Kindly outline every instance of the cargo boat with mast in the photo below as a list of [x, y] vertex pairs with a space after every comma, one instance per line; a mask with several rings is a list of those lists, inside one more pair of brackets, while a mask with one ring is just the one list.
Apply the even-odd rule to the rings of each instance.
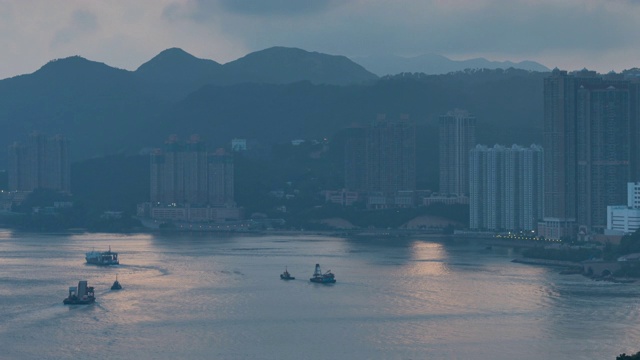
[[63, 300], [63, 304], [68, 305], [83, 305], [90, 304], [95, 302], [94, 287], [88, 286], [88, 282], [85, 280], [79, 282], [77, 287], [69, 287], [69, 293], [68, 297]]
[[325, 273], [323, 274], [320, 268], [320, 264], [316, 264], [314, 273], [310, 281], [316, 283], [328, 284], [336, 282], [334, 274], [329, 270]]

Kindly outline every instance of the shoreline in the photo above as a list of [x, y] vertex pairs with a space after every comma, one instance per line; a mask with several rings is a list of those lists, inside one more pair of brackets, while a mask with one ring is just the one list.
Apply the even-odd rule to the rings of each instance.
[[581, 268], [584, 266], [580, 263], [571, 261], [555, 260], [542, 259], [532, 258], [527, 258], [522, 257], [511, 260], [511, 262], [524, 264], [549, 266], [555, 267], [576, 268]]

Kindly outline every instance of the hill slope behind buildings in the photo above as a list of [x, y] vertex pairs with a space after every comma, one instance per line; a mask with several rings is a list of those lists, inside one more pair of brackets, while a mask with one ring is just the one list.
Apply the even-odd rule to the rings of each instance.
[[[478, 140], [484, 143], [527, 143], [540, 141], [542, 110], [542, 73], [519, 70], [482, 70], [453, 73], [445, 75], [403, 74], [380, 79], [347, 58], [288, 48], [270, 48], [222, 65], [211, 60], [199, 59], [179, 49], [167, 49], [134, 71], [121, 70], [76, 56], [50, 62], [34, 73], [0, 80], [0, 125], [6, 130], [0, 133], [0, 147], [5, 149], [13, 141], [23, 139], [32, 131], [64, 135], [70, 139], [72, 161], [116, 153], [136, 153], [144, 148], [158, 146], [170, 133], [182, 136], [198, 133], [207, 141], [223, 146], [233, 137], [252, 138], [267, 144], [299, 138], [328, 138], [354, 123], [367, 124], [380, 112], [392, 116], [407, 112], [425, 132], [425, 141], [432, 145], [437, 139], [437, 116], [455, 108], [467, 109], [478, 118]], [[6, 165], [6, 151], [0, 151], [0, 167]]]

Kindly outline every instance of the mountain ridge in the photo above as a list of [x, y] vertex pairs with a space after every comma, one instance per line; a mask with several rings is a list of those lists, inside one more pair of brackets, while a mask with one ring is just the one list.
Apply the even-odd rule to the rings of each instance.
[[192, 77], [198, 75], [204, 75], [215, 74], [220, 71], [222, 65], [212, 60], [198, 58], [179, 48], [169, 48], [161, 52], [148, 61], [140, 65], [134, 72], [139, 75], [145, 77], [164, 77], [171, 76], [171, 80], [177, 77]]
[[[322, 83], [340, 85], [345, 85], [378, 79], [378, 77], [361, 66], [344, 56], [332, 55], [295, 48], [277, 46], [251, 53], [223, 65], [224, 68], [241, 79], [253, 82], [282, 83], [290, 83], [305, 80], [318, 84]], [[304, 73], [307, 78], [302, 78]]]

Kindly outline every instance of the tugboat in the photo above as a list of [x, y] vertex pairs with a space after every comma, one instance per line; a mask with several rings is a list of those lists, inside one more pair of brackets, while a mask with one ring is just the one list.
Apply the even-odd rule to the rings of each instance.
[[76, 287], [69, 287], [69, 293], [68, 297], [63, 300], [63, 304], [68, 305], [81, 305], [90, 304], [95, 302], [94, 287], [89, 287], [87, 281], [79, 281], [78, 286]]
[[310, 278], [310, 281], [316, 283], [320, 283], [325, 284], [334, 283], [336, 282], [334, 274], [329, 270], [325, 273], [324, 274], [321, 272], [320, 265], [316, 264], [314, 273], [312, 278]]
[[111, 265], [118, 265], [119, 263], [118, 257], [118, 253], [112, 251], [109, 245], [109, 250], [105, 252], [101, 252], [95, 251], [87, 252], [85, 258], [87, 263], [90, 264], [106, 266]]
[[283, 280], [295, 280], [295, 277], [291, 276], [286, 267], [285, 268], [285, 273], [284, 271], [281, 275], [280, 273], [280, 278]]
[[122, 288], [122, 287], [117, 278], [117, 274], [116, 276], [116, 279], [112, 286], [111, 285], [111, 290], [121, 290]]

